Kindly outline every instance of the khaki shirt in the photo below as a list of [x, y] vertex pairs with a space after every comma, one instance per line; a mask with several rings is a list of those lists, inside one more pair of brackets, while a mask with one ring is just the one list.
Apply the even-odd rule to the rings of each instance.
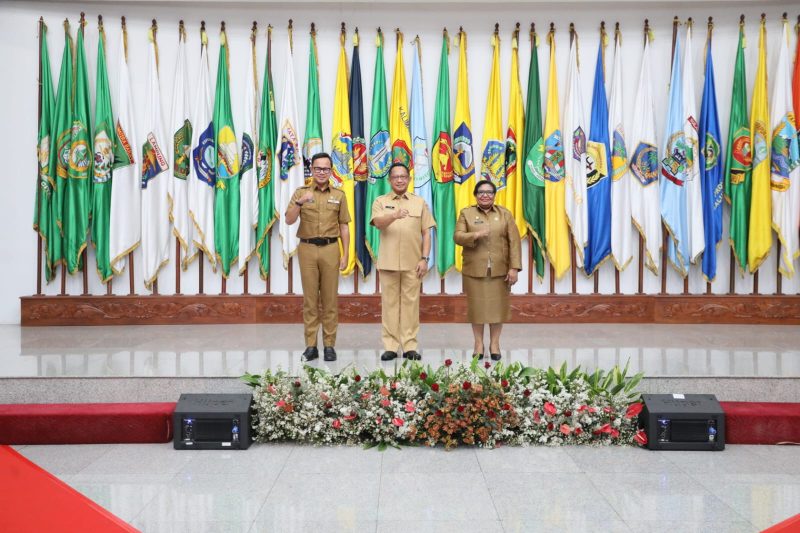
[[342, 190], [330, 186], [323, 191], [313, 185], [301, 186], [293, 194], [290, 207], [296, 203], [303, 195], [313, 188], [314, 197], [313, 202], [304, 203], [300, 208], [299, 225], [297, 237], [303, 239], [308, 239], [320, 237], [335, 238], [340, 237], [339, 224], [345, 224], [351, 221], [348, 209], [345, 194]]
[[[493, 205], [488, 214], [475, 205], [462, 209], [457, 222], [454, 235], [454, 242], [462, 247], [463, 262], [462, 274], [474, 277], [485, 277], [489, 271], [492, 277], [505, 276], [510, 268], [521, 270], [521, 252], [520, 235], [513, 216], [509, 210], [501, 206]], [[490, 233], [488, 237], [476, 239], [475, 233], [489, 228]]]
[[377, 268], [381, 270], [402, 271], [413, 270], [419, 262], [422, 256], [422, 231], [437, 226], [423, 198], [408, 192], [399, 197], [393, 191], [375, 199], [372, 206], [371, 223], [378, 217], [396, 212], [404, 208], [410, 213], [407, 217], [395, 220], [387, 227], [380, 231], [380, 244], [377, 264]]

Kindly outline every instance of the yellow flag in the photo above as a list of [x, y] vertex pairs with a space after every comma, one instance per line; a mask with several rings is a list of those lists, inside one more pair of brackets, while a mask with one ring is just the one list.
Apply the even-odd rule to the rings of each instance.
[[410, 121], [410, 115], [408, 109], [408, 100], [403, 55], [403, 33], [397, 30], [397, 51], [394, 74], [389, 122], [389, 130], [392, 148], [392, 163], [401, 162], [409, 168], [410, 179], [408, 190], [413, 192], [414, 188], [413, 177], [413, 161], [411, 152]]
[[523, 190], [524, 155], [520, 158], [521, 145], [524, 138], [524, 126], [525, 120], [522, 91], [519, 79], [518, 52], [519, 32], [517, 28], [512, 39], [511, 78], [509, 105], [508, 126], [505, 143], [505, 187], [500, 191], [496, 202], [510, 210], [513, 215], [520, 234], [524, 236], [527, 234], [527, 226], [524, 218], [523, 207]]
[[770, 170], [771, 136], [768, 128], [770, 124], [767, 96], [766, 53], [766, 32], [765, 21], [762, 17], [759, 39], [759, 58], [752, 100], [750, 129], [751, 133], [752, 165], [752, 181], [750, 225], [748, 240], [748, 264], [751, 272], [755, 272], [767, 257], [772, 246]]
[[[502, 128], [502, 104], [500, 74], [500, 48], [499, 37], [496, 32], [491, 39], [493, 50], [493, 57], [490, 76], [483, 133], [483, 153], [481, 161], [481, 178], [493, 182], [497, 188], [499, 194], [503, 194], [506, 185], [504, 153], [505, 149]], [[500, 201], [500, 195], [494, 200], [504, 206]]]
[[549, 33], [550, 59], [547, 106], [544, 132], [545, 142], [544, 169], [545, 189], [546, 242], [548, 258], [555, 271], [556, 278], [560, 279], [570, 267], [570, 240], [565, 209], [564, 158], [564, 148], [559, 121], [560, 110], [559, 110], [554, 29]]
[[353, 272], [356, 263], [355, 240], [354, 182], [353, 175], [352, 141], [348, 87], [349, 80], [345, 47], [345, 35], [343, 31], [340, 40], [340, 49], [335, 90], [331, 149], [332, 165], [331, 181], [334, 186], [341, 189], [345, 193], [348, 210], [351, 220], [348, 224], [350, 237], [348, 249], [348, 263], [342, 275], [346, 276]]
[[[455, 187], [456, 213], [473, 203], [473, 189], [475, 181], [474, 168], [473, 142], [471, 128], [471, 117], [469, 103], [467, 61], [466, 53], [467, 41], [466, 33], [462, 30], [458, 35], [459, 57], [459, 66], [455, 110], [453, 128], [453, 168]], [[455, 246], [455, 267], [460, 273], [462, 266], [461, 246]]]

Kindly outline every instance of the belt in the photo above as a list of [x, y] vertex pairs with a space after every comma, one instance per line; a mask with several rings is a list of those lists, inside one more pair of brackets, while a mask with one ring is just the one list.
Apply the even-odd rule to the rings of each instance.
[[313, 238], [306, 239], [302, 238], [299, 240], [303, 243], [312, 244], [318, 246], [325, 246], [334, 243], [338, 241], [338, 237], [317, 237]]

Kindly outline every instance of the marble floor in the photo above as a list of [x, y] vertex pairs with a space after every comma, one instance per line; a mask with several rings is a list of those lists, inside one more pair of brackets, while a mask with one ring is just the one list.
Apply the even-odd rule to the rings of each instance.
[[728, 446], [724, 452], [657, 452], [625, 447], [544, 447], [453, 450], [406, 448], [381, 452], [353, 447], [324, 448], [286, 444], [254, 445], [247, 451], [176, 451], [168, 445], [17, 446], [19, 452], [132, 525], [146, 532], [479, 532], [755, 532], [800, 513], [800, 446]]
[[[297, 372], [301, 366], [300, 355], [304, 349], [302, 324], [279, 325], [113, 326], [101, 327], [22, 327], [14, 325], [0, 325], [0, 378], [73, 377], [236, 377], [246, 372], [259, 373], [268, 368]], [[800, 378], [800, 328], [795, 326], [568, 324], [511, 324], [504, 327], [502, 345], [505, 361], [520, 361], [529, 366], [581, 366], [590, 370], [629, 363], [632, 372], [642, 372], [648, 377], [725, 377]], [[314, 362], [338, 372], [351, 364], [368, 371], [380, 366], [380, 324], [343, 324], [339, 327], [337, 347], [339, 357], [335, 363]], [[446, 359], [468, 360], [472, 353], [472, 337], [468, 326], [459, 324], [423, 324], [419, 336], [424, 361], [433, 365], [440, 364]]]

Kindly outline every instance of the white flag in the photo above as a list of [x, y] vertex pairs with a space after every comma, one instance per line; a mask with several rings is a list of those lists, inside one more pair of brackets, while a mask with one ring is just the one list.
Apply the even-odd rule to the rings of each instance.
[[656, 134], [651, 72], [649, 62], [649, 39], [645, 39], [644, 50], [633, 115], [634, 119], [631, 135], [633, 151], [628, 164], [632, 175], [631, 184], [631, 211], [633, 220], [644, 242], [645, 259], [643, 264], [654, 274], [658, 274], [660, 263], [659, 251], [662, 243], [662, 232], [659, 193], [659, 161]]
[[611, 235], [612, 256], [616, 266], [620, 270], [624, 270], [632, 259], [631, 204], [631, 176], [628, 170], [628, 161], [625, 134], [623, 110], [625, 104], [623, 94], [621, 55], [621, 34], [617, 31], [615, 35], [615, 48], [609, 106], [609, 122], [611, 145], [611, 171], [612, 179], [611, 198], [612, 202], [611, 215], [612, 226]]
[[163, 122], [155, 36], [152, 29], [149, 32], [146, 105], [145, 110], [145, 135], [142, 141], [142, 159], [141, 176], [142, 198], [142, 235], [143, 271], [145, 286], [150, 290], [160, 270], [168, 262], [170, 234], [168, 193], [169, 189], [169, 168], [168, 157], [170, 146]]
[[698, 132], [698, 117], [695, 94], [694, 72], [692, 54], [692, 24], [687, 25], [686, 44], [684, 52], [682, 85], [683, 95], [684, 135], [687, 146], [686, 177], [686, 234], [689, 240], [688, 246], [691, 262], [695, 264], [705, 249], [705, 240], [702, 198], [702, 186], [700, 178], [700, 148]]
[[169, 180], [170, 218], [173, 223], [173, 233], [180, 243], [181, 249], [181, 266], [185, 270], [188, 264], [196, 255], [197, 251], [192, 238], [192, 228], [188, 211], [188, 198], [187, 181], [191, 164], [192, 123], [189, 119], [188, 88], [186, 57], [186, 36], [182, 26], [179, 36], [178, 53], [169, 131], [172, 135], [171, 165], [172, 173]]
[[200, 70], [192, 117], [193, 129], [191, 145], [192, 153], [192, 162], [187, 182], [188, 194], [188, 209], [193, 228], [192, 234], [194, 243], [204, 254], [210, 263], [214, 271], [216, 271], [216, 257], [214, 223], [214, 202], [216, 166], [215, 138], [212, 120], [212, 98], [210, 84], [210, 72], [207, 51], [207, 37], [205, 31], [201, 35], [201, 47]]
[[295, 190], [304, 184], [304, 175], [302, 153], [300, 149], [300, 137], [297, 127], [298, 122], [293, 65], [293, 56], [291, 46], [291, 39], [287, 45], [287, 54], [283, 93], [279, 118], [279, 144], [276, 156], [276, 164], [279, 171], [279, 178], [276, 182], [275, 192], [280, 223], [279, 232], [282, 242], [284, 268], [288, 268], [288, 260], [296, 251], [299, 241], [296, 235], [299, 224], [287, 225], [285, 221], [285, 213]]
[[564, 135], [565, 209], [572, 232], [576, 250], [576, 267], [583, 267], [583, 255], [588, 235], [588, 218], [586, 164], [587, 154], [586, 150], [588, 133], [586, 126], [587, 121], [584, 111], [577, 52], [578, 36], [576, 32], [570, 46], [567, 75], [565, 101], [562, 122]]
[[114, 159], [110, 214], [109, 254], [111, 267], [115, 274], [119, 274], [126, 268], [128, 254], [139, 246], [141, 239], [141, 194], [139, 166], [140, 153], [136, 148], [136, 134], [134, 124], [134, 115], [125, 44], [125, 32], [124, 27], [120, 34], [119, 55], [119, 81], [117, 89], [117, 101], [115, 107], [118, 111], [115, 127]]
[[790, 71], [791, 61], [788, 49], [788, 22], [784, 20], [777, 67], [775, 75], [770, 122], [772, 127], [771, 180], [772, 212], [772, 225], [778, 236], [781, 246], [779, 264], [779, 270], [785, 276], [790, 277], [795, 273], [794, 260], [800, 253], [798, 246], [798, 227], [800, 223], [800, 160], [797, 129], [793, 120], [792, 83]]
[[254, 253], [256, 244], [255, 231], [258, 221], [258, 180], [254, 163], [254, 150], [257, 145], [258, 107], [260, 100], [257, 82], [257, 67], [255, 63], [255, 40], [252, 39], [252, 51], [247, 70], [247, 80], [245, 88], [245, 113], [241, 143], [240, 190], [239, 254], [238, 266], [240, 275], [244, 274], [249, 259]]

